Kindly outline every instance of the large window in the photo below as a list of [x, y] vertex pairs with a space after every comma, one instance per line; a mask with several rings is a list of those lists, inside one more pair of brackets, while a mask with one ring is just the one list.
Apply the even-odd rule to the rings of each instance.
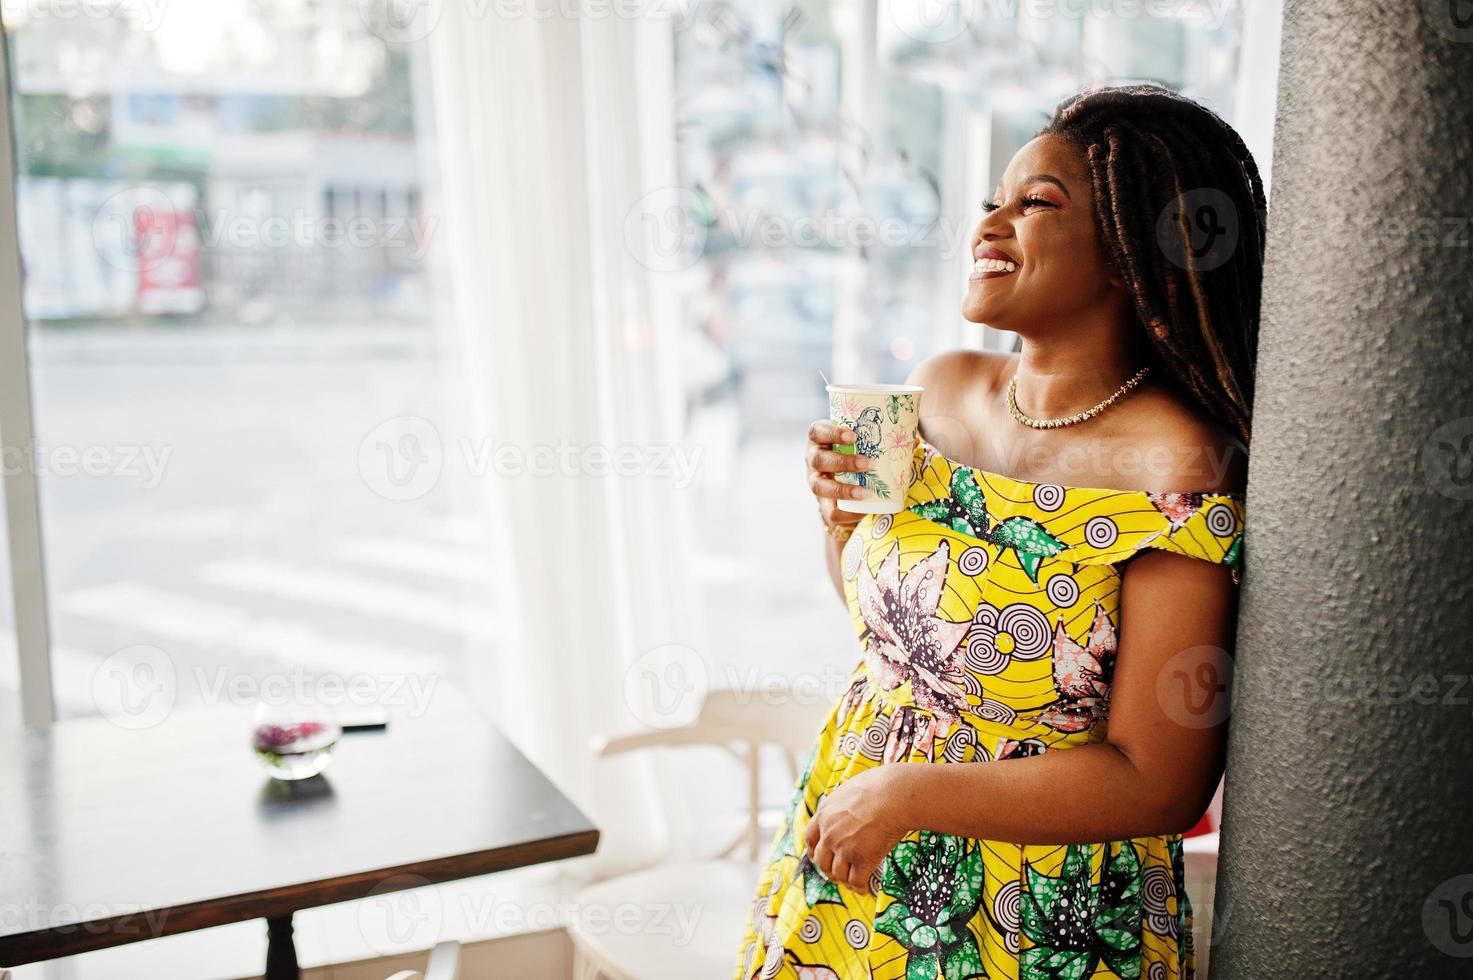
[[[61, 718], [103, 712], [135, 725], [168, 705], [300, 690], [362, 676], [381, 686], [411, 674], [456, 681], [467, 650], [492, 641], [482, 506], [441, 440], [462, 406], [454, 345], [438, 301], [434, 148], [422, 44], [400, 44], [375, 3], [214, 0], [210, 3], [79, 5], [65, 18], [46, 5], [6, 6], [17, 162], [16, 189], [29, 342], [56, 706]], [[14, 656], [0, 657], [0, 718], [12, 717]]]

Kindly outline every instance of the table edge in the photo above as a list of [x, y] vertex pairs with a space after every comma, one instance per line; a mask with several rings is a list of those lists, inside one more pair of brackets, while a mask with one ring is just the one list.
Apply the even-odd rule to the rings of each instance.
[[601, 831], [594, 828], [496, 848], [247, 893], [54, 926], [0, 936], [0, 968], [17, 966], [252, 919], [285, 916], [297, 911], [417, 887], [592, 854], [597, 848]]

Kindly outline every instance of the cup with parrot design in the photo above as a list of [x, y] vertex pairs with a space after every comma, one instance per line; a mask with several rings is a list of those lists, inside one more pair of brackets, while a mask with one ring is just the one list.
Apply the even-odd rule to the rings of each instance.
[[831, 421], [855, 430], [856, 442], [832, 444], [835, 451], [846, 453], [862, 453], [870, 459], [870, 468], [864, 471], [842, 471], [833, 475], [837, 481], [867, 487], [873, 495], [859, 499], [840, 499], [837, 507], [845, 512], [871, 514], [899, 513], [903, 509], [912, 476], [912, 460], [918, 424], [922, 386], [898, 384], [827, 384]]

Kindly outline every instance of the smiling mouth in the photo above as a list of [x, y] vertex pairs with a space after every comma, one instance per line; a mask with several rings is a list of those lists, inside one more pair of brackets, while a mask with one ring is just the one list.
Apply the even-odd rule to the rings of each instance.
[[1001, 277], [1013, 274], [1017, 268], [1017, 264], [1013, 262], [989, 258], [975, 260], [969, 280], [974, 281]]

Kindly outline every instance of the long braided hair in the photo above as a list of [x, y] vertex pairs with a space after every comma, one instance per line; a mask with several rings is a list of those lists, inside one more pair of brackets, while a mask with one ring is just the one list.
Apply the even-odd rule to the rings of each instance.
[[[1088, 89], [1059, 103], [1048, 123], [1034, 135], [1063, 136], [1084, 152], [1093, 187], [1096, 222], [1110, 262], [1127, 285], [1137, 321], [1150, 341], [1149, 348], [1168, 381], [1247, 446], [1249, 436], [1265, 240], [1266, 202], [1258, 168], [1239, 134], [1214, 112], [1191, 99], [1152, 83]], [[1229, 232], [1209, 237], [1206, 251], [1194, 250], [1192, 229]]]

